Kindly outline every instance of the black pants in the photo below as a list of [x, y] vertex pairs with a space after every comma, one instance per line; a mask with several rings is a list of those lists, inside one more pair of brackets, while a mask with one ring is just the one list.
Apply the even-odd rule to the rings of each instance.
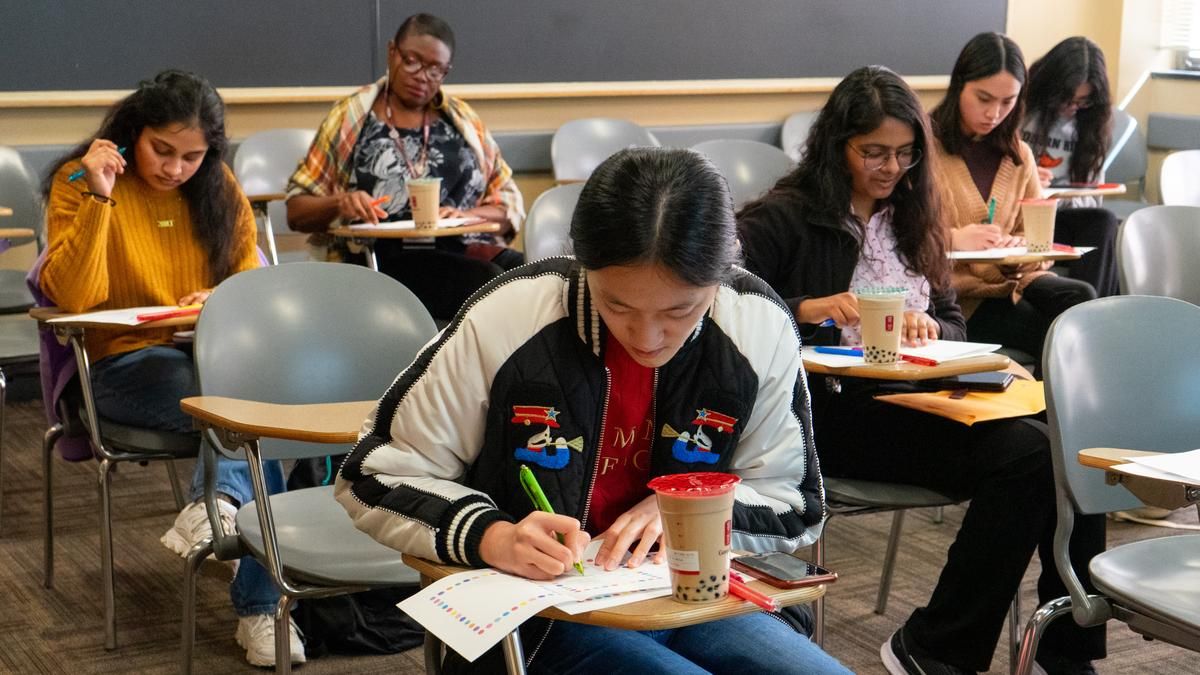
[[1100, 298], [1119, 294], [1119, 282], [1116, 257], [1116, 239], [1118, 228], [1118, 220], [1112, 212], [1102, 208], [1069, 208], [1058, 211], [1055, 222], [1055, 241], [1074, 246], [1092, 246], [1096, 249], [1077, 260], [1056, 262], [1055, 268], [1064, 267], [1070, 277], [1091, 284]]
[[[1006, 612], [1035, 549], [1039, 551], [1043, 567], [1038, 588], [1041, 603], [1067, 595], [1051, 556], [1056, 521], [1055, 496], [1049, 444], [1044, 424], [1028, 419], [999, 420], [971, 426], [872, 399], [871, 389], [813, 397], [816, 441], [823, 473], [829, 476], [914, 484], [971, 501], [927, 606], [915, 610], [905, 625], [915, 642], [943, 662], [974, 671], [987, 671], [1004, 623]], [[1053, 623], [1041, 643], [1040, 653], [1052, 652], [1082, 661], [1105, 656], [1105, 626], [1083, 629], [1065, 616]], [[1105, 516], [1077, 516], [1071, 546], [1072, 565], [1090, 591], [1087, 562], [1105, 547]]]
[[997, 343], [1026, 352], [1035, 358], [1039, 371], [1045, 337], [1051, 323], [1060, 313], [1073, 306], [1098, 297], [1091, 285], [1081, 280], [1061, 277], [1045, 273], [1027, 286], [1020, 301], [1014, 305], [1008, 297], [985, 299], [967, 321], [968, 339], [975, 342]]
[[434, 318], [445, 321], [452, 319], [467, 299], [477, 290], [504, 271], [500, 266], [492, 262], [476, 259], [460, 253], [436, 249], [403, 248], [389, 251], [379, 246], [377, 253], [380, 270], [402, 283], [416, 295]]

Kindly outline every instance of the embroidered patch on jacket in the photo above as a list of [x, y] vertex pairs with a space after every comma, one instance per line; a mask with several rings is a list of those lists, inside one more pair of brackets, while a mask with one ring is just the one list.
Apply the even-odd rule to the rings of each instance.
[[718, 433], [731, 434], [738, 419], [706, 408], [697, 410], [697, 415], [690, 425], [695, 428], [691, 431], [676, 432], [669, 424], [664, 424], [661, 435], [668, 438], [675, 438], [672, 448], [672, 456], [679, 461], [690, 463], [716, 464], [719, 458], [719, 453], [714, 451], [712, 441], [703, 428], [709, 427]]
[[569, 462], [571, 450], [582, 452], [584, 443], [582, 436], [569, 440], [561, 436], [553, 437], [550, 429], [560, 427], [557, 421], [558, 412], [553, 406], [513, 405], [512, 423], [527, 426], [546, 425], [541, 431], [529, 437], [524, 447], [516, 447], [514, 455], [517, 460], [531, 463], [543, 468], [556, 470], [564, 468]]

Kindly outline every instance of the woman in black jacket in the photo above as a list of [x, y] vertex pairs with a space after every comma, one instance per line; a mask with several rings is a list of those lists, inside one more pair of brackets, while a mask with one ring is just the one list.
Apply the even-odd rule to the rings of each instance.
[[[851, 287], [898, 286], [907, 289], [902, 335], [906, 344], [965, 337], [965, 324], [949, 283], [944, 230], [940, 218], [929, 158], [930, 131], [918, 99], [898, 75], [878, 65], [855, 70], [835, 89], [812, 129], [801, 164], [758, 201], [748, 204], [739, 215], [739, 231], [748, 268], [766, 279], [792, 310], [809, 345], [858, 344], [858, 308]], [[1050, 557], [1055, 523], [1053, 478], [1045, 427], [1025, 418], [968, 425], [874, 400], [882, 387], [875, 381], [810, 377], [814, 427], [821, 464], [825, 475], [920, 485], [971, 501], [932, 597], [881, 648], [882, 661], [891, 673], [954, 673], [987, 670], [1011, 600], [1035, 548], [1040, 549], [1044, 568], [1038, 591], [1043, 602], [1066, 594]], [[1044, 637], [1037, 661], [1050, 673], [1072, 672], [1104, 654], [1103, 629], [1079, 629], [1071, 622], [1061, 622], [1057, 634]], [[1077, 517], [1076, 570], [1085, 570], [1090, 557], [1103, 548], [1103, 518], [1088, 518], [1082, 531]]]

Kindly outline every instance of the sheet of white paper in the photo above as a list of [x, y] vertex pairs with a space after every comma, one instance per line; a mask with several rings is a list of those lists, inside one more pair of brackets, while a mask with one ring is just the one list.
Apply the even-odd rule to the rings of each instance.
[[[416, 229], [414, 220], [403, 220], [401, 221], [387, 221], [374, 225], [367, 223], [349, 225], [350, 229], [368, 231], [405, 230], [412, 230]], [[483, 222], [481, 218], [474, 217], [468, 218], [456, 218], [440, 219], [435, 227], [439, 228], [445, 228], [456, 227]]]
[[671, 594], [671, 588], [665, 588], [617, 593], [603, 596], [584, 601], [569, 601], [554, 606], [559, 610], [572, 615], [609, 608], [664, 596]]
[[1126, 457], [1127, 460], [1137, 465], [1163, 473], [1168, 480], [1183, 481], [1200, 484], [1200, 449], [1186, 452], [1165, 454], [1150, 456]]
[[[977, 356], [993, 352], [1000, 348], [1000, 344], [966, 342], [968, 341], [938, 340], [921, 347], [902, 347], [900, 353], [933, 359], [939, 363]], [[803, 348], [803, 360], [807, 363], [813, 363], [833, 368], [856, 366], [865, 364], [864, 357], [818, 353], [812, 346]]]
[[565, 574], [554, 580], [532, 582], [541, 586], [553, 589], [557, 592], [575, 601], [584, 601], [626, 592], [670, 588], [669, 568], [664, 564], [657, 564], [647, 561], [636, 568], [629, 568], [622, 565], [610, 571], [606, 571], [594, 561], [602, 540], [594, 540], [585, 550], [582, 562], [586, 574], [581, 576], [572, 568]]
[[469, 661], [473, 661], [538, 612], [557, 603], [569, 600], [552, 589], [539, 586], [532, 582], [491, 569], [480, 569], [450, 575], [439, 580], [399, 603], [399, 608]]
[[[950, 251], [947, 256], [951, 259], [969, 259], [973, 260], [994, 259], [998, 260], [1012, 256], [1028, 255], [1027, 247], [1023, 246], [1016, 247], [995, 248], [982, 250], [966, 251]], [[1081, 255], [1094, 251], [1096, 247], [1081, 246], [1075, 248], [1076, 253]]]
[[135, 326], [146, 321], [139, 321], [136, 317], [142, 314], [163, 312], [179, 310], [180, 306], [145, 306], [139, 307], [98, 311], [78, 314], [48, 320], [47, 323], [55, 323], [68, 321], [75, 322], [88, 322], [130, 326]]

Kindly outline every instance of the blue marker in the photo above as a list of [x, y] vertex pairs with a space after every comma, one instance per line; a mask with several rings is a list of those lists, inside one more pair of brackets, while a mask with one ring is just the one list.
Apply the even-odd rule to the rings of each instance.
[[[74, 181], [84, 176], [87, 170], [80, 168], [69, 176], [67, 180], [70, 182]], [[123, 156], [126, 150], [126, 147], [122, 146], [117, 148], [118, 153]]]
[[835, 347], [821, 346], [817, 346], [812, 348], [817, 353], [824, 354], [848, 356], [862, 356], [863, 354], [861, 349], [857, 348]]
[[832, 327], [836, 326], [836, 322], [831, 318], [829, 318], [818, 324], [818, 327]]

